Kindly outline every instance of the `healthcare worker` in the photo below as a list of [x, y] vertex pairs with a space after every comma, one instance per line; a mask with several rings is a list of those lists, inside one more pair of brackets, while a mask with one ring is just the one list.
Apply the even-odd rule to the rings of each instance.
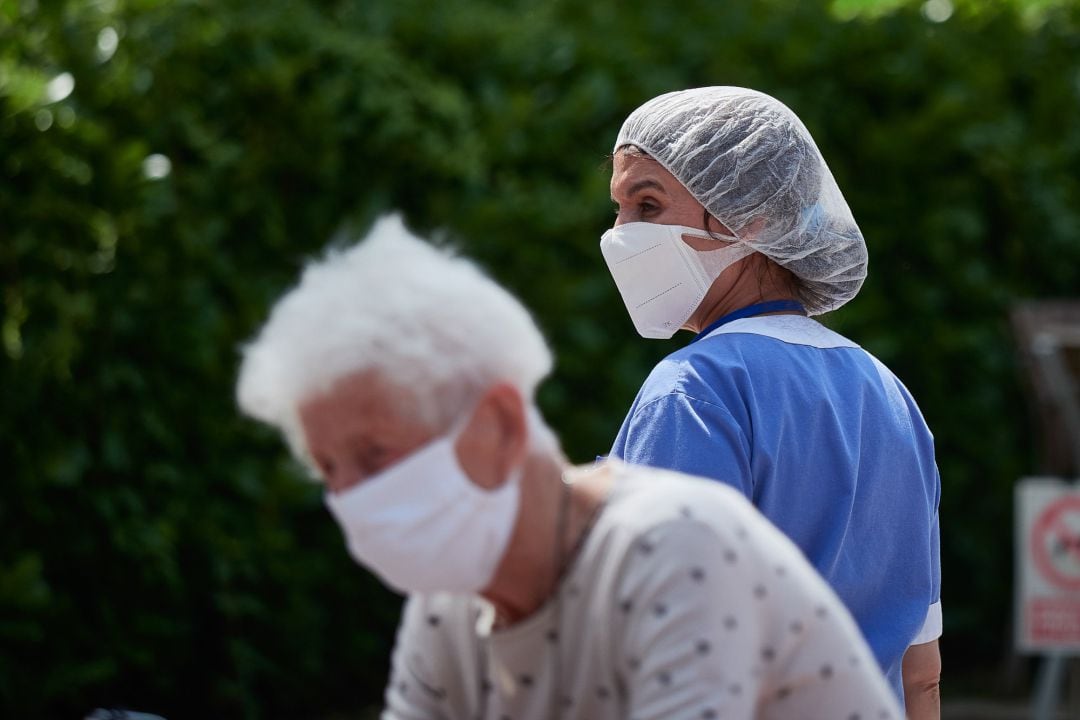
[[938, 511], [940, 488], [932, 435], [907, 389], [878, 359], [810, 317], [839, 307], [856, 295], [868, 271], [865, 241], [826, 163], [802, 122], [784, 104], [760, 92], [736, 87], [707, 87], [668, 93], [646, 102], [625, 120], [614, 147], [611, 195], [617, 207], [616, 225], [602, 236], [601, 251], [638, 333], [647, 338], [668, 338], [681, 328], [696, 333], [688, 345], [662, 360], [646, 379], [618, 433], [611, 454], [626, 461], [710, 477], [736, 487], [799, 546], [850, 609], [911, 719], [938, 717], [941, 625]]

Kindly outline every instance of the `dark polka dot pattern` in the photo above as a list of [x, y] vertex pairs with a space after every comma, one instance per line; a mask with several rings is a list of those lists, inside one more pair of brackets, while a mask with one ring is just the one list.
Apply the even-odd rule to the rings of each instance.
[[[611, 671], [592, 671], [605, 652], [581, 646], [589, 635], [597, 635], [596, 579], [610, 575], [611, 557], [589, 568], [579, 564], [561, 586], [562, 625], [539, 621], [529, 632], [534, 648], [501, 658], [476, 675], [471, 696], [480, 703], [463, 705], [451, 685], [430, 684], [427, 672], [395, 683], [395, 696], [440, 709], [437, 714], [479, 719], [522, 720], [558, 715], [569, 720], [631, 718], [642, 708], [627, 702], [642, 693], [654, 699], [685, 691], [700, 692], [696, 685], [709, 677], [709, 687], [685, 716], [713, 720], [730, 716], [730, 707], [763, 709], [775, 703], [779, 717], [804, 718], [801, 687], [806, 678], [840, 701], [828, 715], [839, 720], [895, 720], [886, 700], [863, 706], [846, 695], [863, 657], [853, 644], [808, 657], [804, 650], [844, 618], [828, 596], [791, 603], [802, 584], [802, 568], [788, 557], [765, 557], [754, 542], [734, 542], [752, 537], [746, 526], [729, 525], [723, 530], [731, 545], [720, 544], [707, 556], [687, 546], [674, 553], [668, 551], [669, 534], [652, 530], [622, 545], [626, 554], [619, 560], [639, 573], [636, 580], [610, 586], [602, 607], [618, 629], [600, 642], [618, 651]], [[413, 623], [428, 638], [459, 637], [456, 615], [433, 603], [414, 615]], [[693, 517], [697, 506], [668, 506], [666, 520], [678, 524], [689, 518], [698, 529], [709, 519]], [[706, 592], [715, 604], [705, 613], [694, 609], [692, 598]], [[567, 624], [566, 617], [580, 607], [590, 611], [584, 624]], [[461, 620], [482, 626], [484, 618], [471, 609]], [[551, 681], [554, 657], [564, 670], [561, 681]], [[677, 636], [679, 645], [665, 644], [665, 636]], [[798, 675], [790, 674], [794, 663], [803, 663]], [[730, 662], [736, 648], [742, 662]]]

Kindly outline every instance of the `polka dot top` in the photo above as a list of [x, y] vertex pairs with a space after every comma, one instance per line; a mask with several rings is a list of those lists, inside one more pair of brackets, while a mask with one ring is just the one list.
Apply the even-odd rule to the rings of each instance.
[[666, 471], [611, 462], [617, 483], [554, 598], [528, 618], [508, 628], [492, 632], [493, 608], [480, 598], [439, 594], [409, 597], [399, 629], [383, 716], [386, 720], [424, 718], [514, 720], [583, 719], [597, 720], [747, 718], [818, 720], [903, 720], [894, 697], [848, 612], [789, 540], [768, 523], [741, 494], [727, 486]]

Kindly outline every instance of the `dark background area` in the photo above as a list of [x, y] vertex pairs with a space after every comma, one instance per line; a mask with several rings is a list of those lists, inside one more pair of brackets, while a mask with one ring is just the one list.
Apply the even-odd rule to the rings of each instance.
[[540, 403], [576, 462], [604, 453], [648, 368], [686, 337], [662, 344], [637, 338], [599, 255], [599, 235], [612, 223], [607, 156], [624, 115], [655, 94], [691, 86], [734, 83], [767, 91], [793, 107], [814, 134], [869, 242], [870, 276], [859, 297], [824, 320], [883, 359], [911, 388], [936, 435], [941, 474], [945, 697], [1021, 695], [1027, 688], [1025, 665], [1010, 660], [1012, 484], [1039, 469], [1037, 438], [1007, 320], [1014, 301], [1076, 295], [1080, 248], [1080, 12], [1073, 3], [690, 0], [678, 3], [368, 0], [206, 2], [194, 0], [0, 0], [0, 470], [0, 716], [78, 718], [94, 707], [124, 705], [170, 717], [294, 718], [356, 715], [379, 703], [399, 602], [349, 560], [316, 486], [304, 482], [276, 435], [238, 416], [232, 394], [241, 345], [259, 326], [272, 302], [337, 232], [357, 238], [379, 212], [398, 207], [418, 232], [441, 231], [532, 307], [559, 358], [556, 372], [541, 390]]

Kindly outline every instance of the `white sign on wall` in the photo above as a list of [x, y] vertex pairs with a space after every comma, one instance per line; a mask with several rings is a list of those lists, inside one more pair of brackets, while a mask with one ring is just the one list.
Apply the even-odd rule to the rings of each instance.
[[1017, 484], [1015, 493], [1017, 562], [1016, 566], [1017, 586], [1017, 646], [1021, 651], [1040, 652], [1046, 650], [1080, 650], [1080, 486], [1059, 479], [1047, 478], [1025, 478]]

